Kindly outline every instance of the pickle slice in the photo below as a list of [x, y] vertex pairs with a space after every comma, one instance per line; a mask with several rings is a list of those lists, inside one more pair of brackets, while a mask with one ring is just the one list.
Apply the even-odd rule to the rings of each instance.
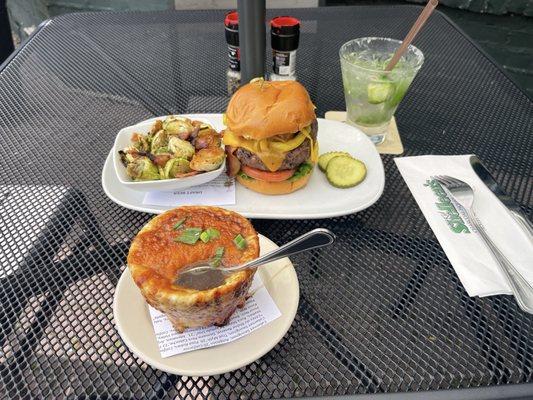
[[350, 157], [350, 154], [346, 152], [332, 151], [334, 152], [328, 152], [321, 155], [320, 156], [318, 160], [318, 164], [319, 168], [322, 172], [326, 172], [327, 166], [330, 160], [335, 157], [340, 156], [346, 156]]
[[356, 186], [365, 179], [367, 170], [365, 164], [361, 161], [348, 156], [342, 155], [341, 156], [337, 156], [331, 159], [327, 165], [326, 176], [331, 185], [338, 188], [348, 188]]

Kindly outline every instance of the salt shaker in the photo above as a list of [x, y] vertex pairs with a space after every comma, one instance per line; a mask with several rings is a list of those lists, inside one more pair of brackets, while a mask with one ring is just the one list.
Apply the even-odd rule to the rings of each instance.
[[239, 88], [241, 81], [240, 62], [239, 39], [238, 26], [239, 28], [238, 11], [231, 11], [226, 14], [224, 23], [225, 25], [225, 36], [228, 47], [228, 59], [229, 63], [226, 75], [227, 77], [227, 90], [229, 95], [231, 95]]

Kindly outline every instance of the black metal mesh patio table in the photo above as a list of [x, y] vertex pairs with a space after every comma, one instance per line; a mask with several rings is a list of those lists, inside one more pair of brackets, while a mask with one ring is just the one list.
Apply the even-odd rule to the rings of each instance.
[[[65, 15], [44, 24], [0, 70], [0, 389], [0, 398], [193, 398], [232, 399], [375, 394], [398, 396], [426, 391], [418, 399], [442, 395], [445, 389], [462, 389], [440, 398], [533, 397], [533, 317], [520, 311], [511, 297], [469, 298], [393, 163], [393, 156], [383, 156], [387, 184], [382, 198], [372, 207], [355, 215], [325, 220], [253, 220], [257, 230], [279, 244], [313, 227], [324, 226], [338, 233], [339, 241], [334, 250], [294, 256], [302, 294], [297, 316], [289, 332], [271, 352], [245, 368], [219, 376], [190, 378], [170, 375], [147, 366], [125, 347], [114, 327], [112, 309], [114, 287], [123, 269], [130, 240], [152, 216], [122, 208], [106, 198], [100, 183], [101, 169], [119, 128], [153, 116], [172, 113], [223, 112], [227, 103], [225, 74], [226, 60], [222, 11], [166, 12], [144, 13], [90, 13]], [[533, 203], [533, 104], [495, 64], [442, 14], [435, 14], [415, 42], [427, 59], [396, 115], [407, 155], [477, 153], [531, 218]], [[401, 39], [421, 8], [411, 6], [274, 10], [268, 16], [290, 14], [302, 19], [302, 34], [298, 57], [298, 74], [315, 102], [318, 114], [345, 108], [337, 49], [347, 40], [362, 36], [386, 36]]]

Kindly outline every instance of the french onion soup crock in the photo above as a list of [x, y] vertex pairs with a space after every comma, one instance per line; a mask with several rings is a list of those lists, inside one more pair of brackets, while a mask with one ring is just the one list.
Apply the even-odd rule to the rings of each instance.
[[200, 206], [185, 206], [170, 210], [153, 218], [141, 229], [132, 242], [127, 259], [127, 263], [134, 281], [141, 291], [148, 304], [165, 314], [178, 332], [182, 332], [187, 328], [225, 325], [238, 307], [242, 307], [245, 303], [255, 270], [244, 270], [228, 276], [223, 279], [219, 286], [206, 290], [187, 288], [177, 284], [176, 278], [180, 269], [199, 261], [215, 258], [222, 268], [246, 262], [259, 257], [259, 246], [258, 235], [250, 222], [241, 215], [221, 208]]

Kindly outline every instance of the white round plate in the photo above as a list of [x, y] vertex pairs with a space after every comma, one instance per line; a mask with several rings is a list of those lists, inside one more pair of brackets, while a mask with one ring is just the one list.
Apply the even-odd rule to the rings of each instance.
[[[132, 190], [144, 192], [149, 191], [167, 191], [183, 189], [204, 184], [218, 177], [224, 171], [225, 167], [224, 162], [217, 170], [202, 173], [187, 177], [170, 179], [143, 181], [134, 181], [127, 175], [126, 170], [119, 157], [118, 151], [131, 145], [131, 135], [136, 132], [146, 134], [150, 129], [154, 121], [158, 119], [164, 119], [168, 116], [162, 116], [146, 120], [120, 130], [115, 139], [114, 146], [112, 150], [112, 159], [115, 173], [120, 185]], [[209, 120], [201, 118], [191, 118], [210, 124]]]
[[[384, 190], [385, 180], [384, 170], [381, 158], [374, 145], [366, 135], [357, 128], [341, 122], [318, 118], [318, 141], [320, 154], [332, 151], [345, 151], [364, 162], [367, 167], [367, 175], [364, 181], [355, 187], [347, 189], [338, 189], [329, 184], [325, 176], [317, 166], [307, 186], [291, 194], [275, 196], [270, 196], [257, 193], [237, 184], [236, 191], [236, 204], [222, 206], [226, 209], [237, 212], [248, 218], [283, 219], [311, 219], [328, 218], [356, 213], [371, 206], [379, 199]], [[102, 173], [102, 185], [105, 193], [113, 201], [123, 207], [139, 211], [158, 214], [175, 207], [154, 206], [143, 204], [144, 193], [133, 190], [121, 184], [114, 171], [111, 153], [105, 163]], [[224, 129], [222, 114], [192, 114], [184, 116], [193, 119], [204, 120], [218, 130]]]
[[[132, 352], [145, 362], [153, 367], [169, 373], [188, 376], [207, 376], [225, 373], [240, 368], [257, 360], [273, 348], [283, 337], [290, 327], [295, 317], [299, 301], [299, 286], [297, 276], [293, 265], [287, 257], [259, 268], [257, 272], [261, 277], [265, 286], [281, 312], [281, 316], [268, 324], [237, 340], [229, 343], [165, 358], [161, 357], [156, 340], [147, 305], [140, 291], [133, 281], [127, 267], [122, 274], [117, 284], [114, 297], [113, 310], [116, 327], [122, 339]], [[279, 246], [263, 236], [259, 234], [260, 250], [261, 254], [274, 250]]]

